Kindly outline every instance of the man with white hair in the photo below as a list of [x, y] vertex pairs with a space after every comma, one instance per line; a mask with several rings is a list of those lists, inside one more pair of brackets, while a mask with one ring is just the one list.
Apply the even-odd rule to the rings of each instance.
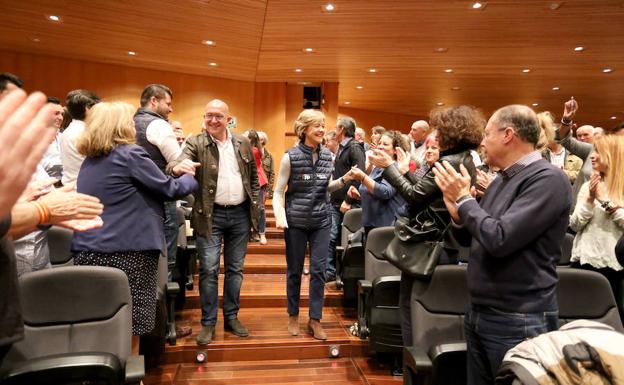
[[419, 120], [412, 123], [411, 129], [409, 133], [410, 141], [410, 153], [413, 160], [417, 163], [417, 168], [425, 162], [425, 140], [431, 131], [429, 124], [424, 120]]
[[590, 125], [583, 125], [576, 130], [576, 136], [577, 140], [581, 141], [581, 142], [593, 144], [594, 141], [595, 131], [594, 127]]
[[367, 151], [369, 150], [369, 145], [365, 141], [365, 137], [366, 135], [365, 130], [360, 127], [356, 127], [355, 131], [355, 135], [354, 137], [356, 141], [360, 142], [364, 146], [364, 150]]

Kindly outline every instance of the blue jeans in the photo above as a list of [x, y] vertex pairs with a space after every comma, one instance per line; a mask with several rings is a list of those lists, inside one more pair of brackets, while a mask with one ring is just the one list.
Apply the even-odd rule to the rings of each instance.
[[250, 220], [248, 204], [243, 204], [225, 209], [215, 205], [213, 211], [212, 235], [208, 239], [197, 235], [197, 247], [200, 260], [199, 275], [199, 285], [202, 315], [201, 322], [203, 326], [216, 324], [217, 318], [218, 296], [218, 277], [220, 266], [221, 245], [223, 240], [224, 265], [225, 269], [223, 296], [223, 312], [225, 321], [236, 318], [240, 307], [240, 291], [242, 284], [244, 259], [249, 239]]
[[468, 350], [467, 355], [467, 385], [489, 385], [494, 384], [496, 374], [507, 351], [527, 339], [558, 329], [558, 311], [552, 311], [536, 313], [510, 313], [484, 306], [472, 305], [467, 311], [464, 321], [464, 325]]
[[176, 263], [177, 249], [179, 230], [178, 218], [177, 214], [176, 201], [164, 201], [164, 234], [166, 243], [167, 251], [168, 277], [168, 281], [172, 281], [172, 273]]
[[341, 239], [341, 230], [342, 222], [344, 215], [340, 212], [338, 208], [331, 206], [330, 210], [331, 212], [331, 216], [330, 239], [327, 257], [326, 278], [332, 278], [336, 276], [336, 254], [335, 256], [336, 245], [340, 243]]
[[265, 234], [266, 230], [266, 215], [265, 204], [267, 192], [266, 191], [266, 185], [260, 188], [258, 204], [259, 213], [258, 232], [259, 235]]
[[309, 317], [318, 320], [322, 319], [322, 314], [324, 299], [325, 275], [326, 260], [329, 241], [329, 227], [308, 230], [296, 228], [285, 228], [284, 233], [286, 248], [287, 272], [287, 310], [289, 315], [299, 315], [299, 307], [301, 283], [301, 278], [304, 264], [305, 254], [309, 242], [310, 248], [310, 256]]

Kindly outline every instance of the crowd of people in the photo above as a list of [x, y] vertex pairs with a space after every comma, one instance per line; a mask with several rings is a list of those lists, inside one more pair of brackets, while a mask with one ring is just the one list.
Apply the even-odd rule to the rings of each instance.
[[[325, 285], [336, 278], [336, 249], [345, 212], [361, 207], [364, 238], [373, 228], [391, 226], [402, 216], [413, 223], [433, 212], [450, 231], [445, 233], [441, 264], [468, 263], [468, 280], [471, 302], [465, 317], [469, 384], [491, 384], [507, 350], [527, 338], [557, 329], [556, 268], [565, 234], [574, 234], [571, 267], [597, 271], [609, 280], [620, 312], [623, 316], [624, 246], [624, 125], [610, 131], [588, 125], [577, 127], [573, 120], [579, 105], [573, 98], [565, 102], [560, 122], [552, 112], [536, 112], [524, 105], [503, 106], [487, 119], [478, 109], [466, 105], [432, 110], [429, 121], [416, 120], [407, 134], [377, 126], [371, 128], [370, 143], [353, 118], [341, 116], [328, 132], [324, 113], [309, 108], [301, 112], [292, 125], [298, 142], [284, 153], [275, 172], [273, 155], [266, 148], [269, 139], [264, 132], [252, 129], [236, 134], [228, 104], [215, 98], [205, 105], [201, 133], [186, 137], [179, 122], [170, 120], [174, 92], [164, 84], [149, 84], [138, 97], [139, 109], [123, 102], [102, 101], [94, 92], [82, 89], [69, 91], [62, 106], [60, 100], [35, 93], [27, 97], [17, 76], [0, 73], [0, 139], [11, 146], [0, 147], [0, 275], [0, 359], [23, 333], [16, 277], [50, 267], [46, 232], [52, 224], [75, 230], [71, 248], [76, 265], [112, 266], [126, 272], [132, 293], [132, 332], [136, 337], [154, 330], [158, 257], [166, 254], [170, 274], [176, 265], [179, 200], [193, 194], [191, 225], [197, 240], [201, 321], [196, 343], [203, 346], [213, 341], [218, 317], [218, 285], [221, 257], [224, 265], [223, 328], [242, 338], [252, 334], [238, 317], [245, 257], [250, 239], [266, 245], [266, 201], [271, 197], [278, 229], [283, 229], [286, 249], [287, 332], [294, 337], [300, 333], [299, 308], [304, 259], [309, 248], [310, 302], [306, 332], [318, 340], [328, 339], [322, 325]], [[415, 277], [403, 272], [399, 297], [403, 345], [412, 345], [410, 299]], [[471, 248], [466, 261], [459, 260], [459, 246]], [[190, 328], [177, 330], [180, 335], [190, 334]]]

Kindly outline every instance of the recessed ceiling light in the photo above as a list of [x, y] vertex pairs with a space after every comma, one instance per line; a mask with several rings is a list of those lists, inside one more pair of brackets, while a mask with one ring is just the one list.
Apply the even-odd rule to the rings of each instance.
[[553, 91], [557, 91], [561, 88], [557, 86], [553, 87], [552, 88]]
[[358, 85], [357, 87], [356, 85], [356, 89], [360, 90], [364, 88], [363, 87], [362, 85]]
[[329, 3], [323, 6], [322, 7], [322, 8], [324, 11], [331, 12], [335, 10], [336, 8], [335, 4]]
[[453, 71], [453, 69], [447, 68], [449, 69], [445, 69], [444, 72], [447, 73], [452, 73]]
[[609, 73], [613, 72], [613, 69], [609, 68], [605, 68], [601, 71], [604, 73]]
[[217, 43], [213, 40], [204, 40], [203, 39], [202, 44], [209, 46], [215, 46], [216, 44]]
[[302, 72], [303, 70], [300, 68], [296, 68], [294, 71], [298, 73]]
[[437, 102], [436, 105], [438, 106], [442, 106], [445, 104], [442, 102]]
[[33, 42], [38, 43], [41, 41], [40, 38], [36, 37], [33, 37], [32, 40]]
[[535, 107], [539, 105], [539, 103], [532, 103], [532, 107], [533, 106]]
[[371, 68], [367, 71], [371, 73], [376, 73], [377, 71], [375, 68]]
[[301, 81], [303, 82], [299, 82], [296, 84], [303, 85], [310, 85], [311, 83], [307, 81]]
[[551, 2], [548, 7], [549, 7], [550, 10], [556, 10], [560, 8], [563, 2]]
[[209, 65], [213, 67], [216, 67], [218, 64], [215, 62], [210, 62]]
[[521, 71], [524, 73], [530, 73], [531, 71], [531, 69], [527, 68], [526, 68]]
[[309, 47], [308, 48], [304, 48], [303, 51], [307, 53], [311, 53], [314, 52], [314, 49]]
[[60, 17], [55, 15], [50, 15], [49, 14], [48, 19], [55, 22], [60, 22]]
[[579, 52], [583, 51], [584, 49], [584, 47], [582, 46], [578, 46], [574, 48], [574, 51]]
[[618, 118], [615, 116], [611, 116], [610, 120], [611, 118], [611, 120], [615, 120]]
[[136, 56], [137, 54], [136, 52], [132, 51], [128, 51], [128, 53], [127, 51], [128, 55], [132, 56]]
[[441, 53], [447, 52], [448, 50], [448, 48], [444, 47], [438, 47], [434, 49], [434, 52]]
[[461, 88], [457, 86], [453, 86], [455, 87], [451, 87], [451, 90], [456, 91], [460, 90]]
[[347, 105], [351, 104], [351, 102], [349, 101], [345, 101], [344, 104]]
[[484, 8], [486, 4], [483, 2], [474, 2], [471, 7], [473, 8], [471, 9], [482, 9]]

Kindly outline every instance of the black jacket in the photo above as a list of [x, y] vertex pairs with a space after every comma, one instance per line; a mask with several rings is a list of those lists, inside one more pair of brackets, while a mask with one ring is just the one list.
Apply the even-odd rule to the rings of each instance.
[[[334, 169], [332, 175], [332, 180], [336, 180], [344, 175], [354, 166], [356, 166], [363, 171], [365, 171], [365, 164], [366, 158], [363, 144], [351, 138], [344, 147], [340, 149], [334, 163]], [[358, 189], [360, 182], [358, 181], [350, 181], [342, 188], [331, 193], [331, 204], [338, 209], [344, 200], [348, 203], [352, 203], [351, 199], [347, 196], [347, 192], [350, 186], [354, 186]]]
[[[447, 219], [449, 218], [448, 212], [445, 206], [442, 193], [435, 182], [433, 171], [429, 170], [422, 178], [414, 183], [405, 176], [401, 175], [397, 167], [393, 164], [384, 170], [383, 176], [390, 184], [396, 188], [398, 193], [404, 198], [408, 206], [408, 212], [410, 217], [415, 216], [422, 211], [428, 206], [440, 213]], [[448, 161], [459, 173], [459, 165], [463, 164], [466, 168], [471, 176], [471, 183], [473, 186], [476, 181], [476, 170], [469, 150], [449, 150], [441, 153], [439, 162]]]

